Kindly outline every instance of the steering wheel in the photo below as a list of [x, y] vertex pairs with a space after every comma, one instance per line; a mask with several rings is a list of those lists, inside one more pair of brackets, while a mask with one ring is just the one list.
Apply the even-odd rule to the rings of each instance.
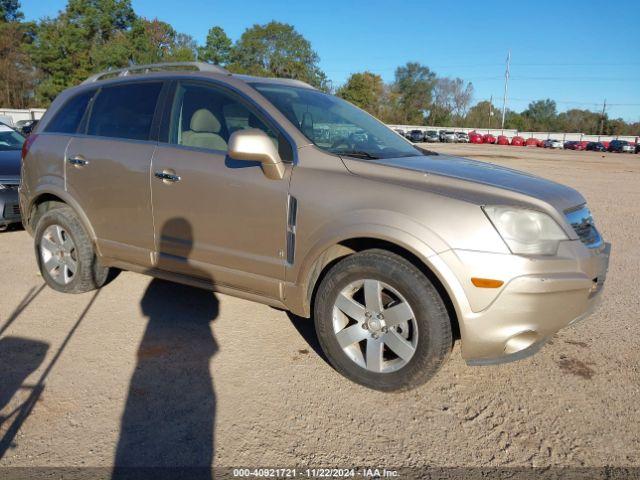
[[337, 149], [338, 147], [345, 146], [348, 148], [346, 149], [352, 149], [352, 144], [347, 137], [341, 137], [334, 141], [332, 145], [331, 144], [331, 149]]

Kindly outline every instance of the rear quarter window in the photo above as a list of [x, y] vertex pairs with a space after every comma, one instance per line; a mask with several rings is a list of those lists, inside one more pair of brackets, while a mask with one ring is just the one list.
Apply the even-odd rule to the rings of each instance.
[[88, 105], [97, 90], [90, 90], [78, 94], [67, 101], [55, 114], [52, 119], [46, 126], [45, 132], [69, 134], [73, 134], [77, 132]]
[[98, 136], [136, 140], [148, 140], [149, 138], [157, 103], [162, 87], [162, 82], [148, 82], [144, 83], [129, 84], [110, 86], [102, 88], [93, 103], [87, 129], [87, 134]]

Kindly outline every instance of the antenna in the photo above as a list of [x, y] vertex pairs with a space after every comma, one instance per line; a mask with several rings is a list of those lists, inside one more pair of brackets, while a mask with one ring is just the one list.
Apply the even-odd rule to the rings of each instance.
[[504, 129], [505, 118], [506, 114], [507, 101], [508, 91], [508, 86], [510, 74], [510, 67], [511, 53], [509, 49], [508, 54], [506, 61], [505, 82], [503, 101], [502, 114], [501, 128]]

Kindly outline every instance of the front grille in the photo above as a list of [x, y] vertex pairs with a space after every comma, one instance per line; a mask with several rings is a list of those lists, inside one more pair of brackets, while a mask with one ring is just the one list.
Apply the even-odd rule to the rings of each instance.
[[5, 204], [4, 208], [3, 217], [5, 219], [12, 219], [16, 218], [20, 216], [20, 209], [18, 204]]
[[565, 212], [567, 220], [571, 225], [579, 238], [588, 248], [598, 248], [602, 243], [602, 239], [598, 231], [595, 226], [591, 213], [587, 206], [583, 205], [569, 210]]

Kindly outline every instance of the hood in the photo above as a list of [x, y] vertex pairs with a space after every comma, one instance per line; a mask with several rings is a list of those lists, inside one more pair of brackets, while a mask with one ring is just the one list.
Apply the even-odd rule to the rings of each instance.
[[0, 150], [0, 177], [18, 177], [18, 179], [20, 175], [21, 161], [21, 150]]
[[526, 173], [492, 164], [464, 158], [445, 155], [436, 155], [372, 160], [363, 160], [344, 159], [346, 167], [353, 173], [365, 176], [384, 177], [385, 173], [378, 168], [391, 167], [405, 171], [403, 175], [396, 171], [388, 173], [395, 181], [404, 180], [414, 183], [418, 174], [421, 178], [421, 183], [425, 184], [430, 190], [482, 204], [491, 202], [500, 201], [500, 197], [508, 197], [517, 202], [525, 202], [538, 203], [542, 201], [549, 204], [561, 211], [586, 203], [582, 195], [570, 187]]

